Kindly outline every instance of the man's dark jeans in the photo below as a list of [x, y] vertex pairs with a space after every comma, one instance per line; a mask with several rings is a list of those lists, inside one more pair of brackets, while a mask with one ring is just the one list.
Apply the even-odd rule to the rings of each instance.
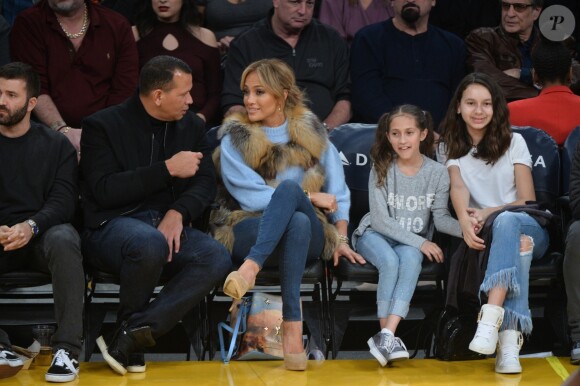
[[[147, 210], [127, 216], [119, 216], [96, 230], [86, 230], [83, 234], [83, 250], [86, 261], [97, 269], [118, 275], [120, 279], [120, 306], [118, 312], [118, 322], [127, 321], [129, 328], [149, 326], [155, 339], [173, 328], [183, 315], [197, 304], [222, 280], [231, 268], [231, 258], [225, 247], [205, 233], [193, 228], [185, 227], [182, 235], [179, 253], [173, 252], [173, 259], [168, 264], [169, 247], [164, 235], [156, 229], [163, 216], [159, 211]], [[159, 283], [162, 274], [169, 279], [153, 302], [149, 303], [154, 290]]]

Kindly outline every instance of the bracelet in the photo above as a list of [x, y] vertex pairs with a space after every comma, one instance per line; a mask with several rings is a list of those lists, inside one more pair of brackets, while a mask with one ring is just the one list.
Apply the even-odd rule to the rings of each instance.
[[307, 190], [303, 190], [303, 191], [308, 198], [309, 199], [311, 199], [310, 192]]
[[67, 125], [64, 121], [60, 120], [56, 120], [58, 121], [55, 121], [49, 125], [50, 128], [55, 131], [59, 131], [59, 130]]
[[63, 126], [57, 129], [57, 131], [63, 134], [65, 134], [69, 132], [71, 128], [70, 126], [66, 125], [64, 126]]
[[348, 244], [349, 243], [349, 239], [348, 236], [339, 234], [338, 237], [340, 242], [344, 244]]

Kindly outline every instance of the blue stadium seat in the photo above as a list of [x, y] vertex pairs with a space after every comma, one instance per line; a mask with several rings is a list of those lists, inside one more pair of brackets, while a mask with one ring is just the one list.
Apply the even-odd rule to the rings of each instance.
[[577, 126], [568, 136], [565, 141], [563, 145], [561, 154], [562, 168], [562, 195], [568, 195], [570, 174], [571, 170], [571, 166], [576, 148], [580, 138], [580, 126]]

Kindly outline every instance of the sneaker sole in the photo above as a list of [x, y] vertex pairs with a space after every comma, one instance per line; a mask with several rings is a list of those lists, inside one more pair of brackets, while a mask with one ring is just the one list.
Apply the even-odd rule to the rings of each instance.
[[131, 366], [127, 366], [127, 372], [132, 373], [142, 373], [146, 372], [146, 365], [140, 366], [135, 365]]
[[102, 336], [96, 340], [97, 345], [102, 353], [103, 357], [110, 367], [117, 373], [121, 375], [125, 375], [127, 373], [127, 369], [125, 368], [116, 360], [108, 353], [108, 348]]
[[403, 353], [393, 354], [389, 355], [388, 360], [388, 362], [393, 362], [407, 360], [409, 359], [409, 355], [408, 352], [401, 352]]
[[45, 380], [48, 382], [61, 383], [70, 382], [74, 381], [77, 377], [77, 375], [76, 374], [68, 375], [46, 374], [45, 375]]
[[522, 373], [522, 369], [521, 366], [517, 367], [515, 366], [511, 366], [513, 367], [505, 367], [501, 368], [495, 367], [495, 371], [496, 373], [505, 374], [517, 374]]
[[382, 367], [386, 366], [388, 362], [388, 361], [380, 352], [376, 346], [372, 338], [370, 338], [367, 342], [368, 345], [370, 350], [369, 350], [372, 355], [378, 360]]

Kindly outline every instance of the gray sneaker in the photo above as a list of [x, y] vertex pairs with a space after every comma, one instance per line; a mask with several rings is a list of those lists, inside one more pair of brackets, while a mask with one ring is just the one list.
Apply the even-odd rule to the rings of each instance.
[[570, 359], [571, 363], [576, 365], [580, 364], [580, 340], [576, 341], [575, 341], [572, 347], [571, 352], [571, 357]]
[[392, 362], [405, 360], [409, 359], [409, 354], [406, 348], [406, 347], [400, 338], [396, 337], [394, 339], [393, 347], [387, 358], [389, 362]]
[[379, 332], [372, 337], [367, 341], [369, 348], [370, 353], [378, 360], [382, 367], [387, 365], [389, 356], [394, 347], [395, 337], [391, 334]]

